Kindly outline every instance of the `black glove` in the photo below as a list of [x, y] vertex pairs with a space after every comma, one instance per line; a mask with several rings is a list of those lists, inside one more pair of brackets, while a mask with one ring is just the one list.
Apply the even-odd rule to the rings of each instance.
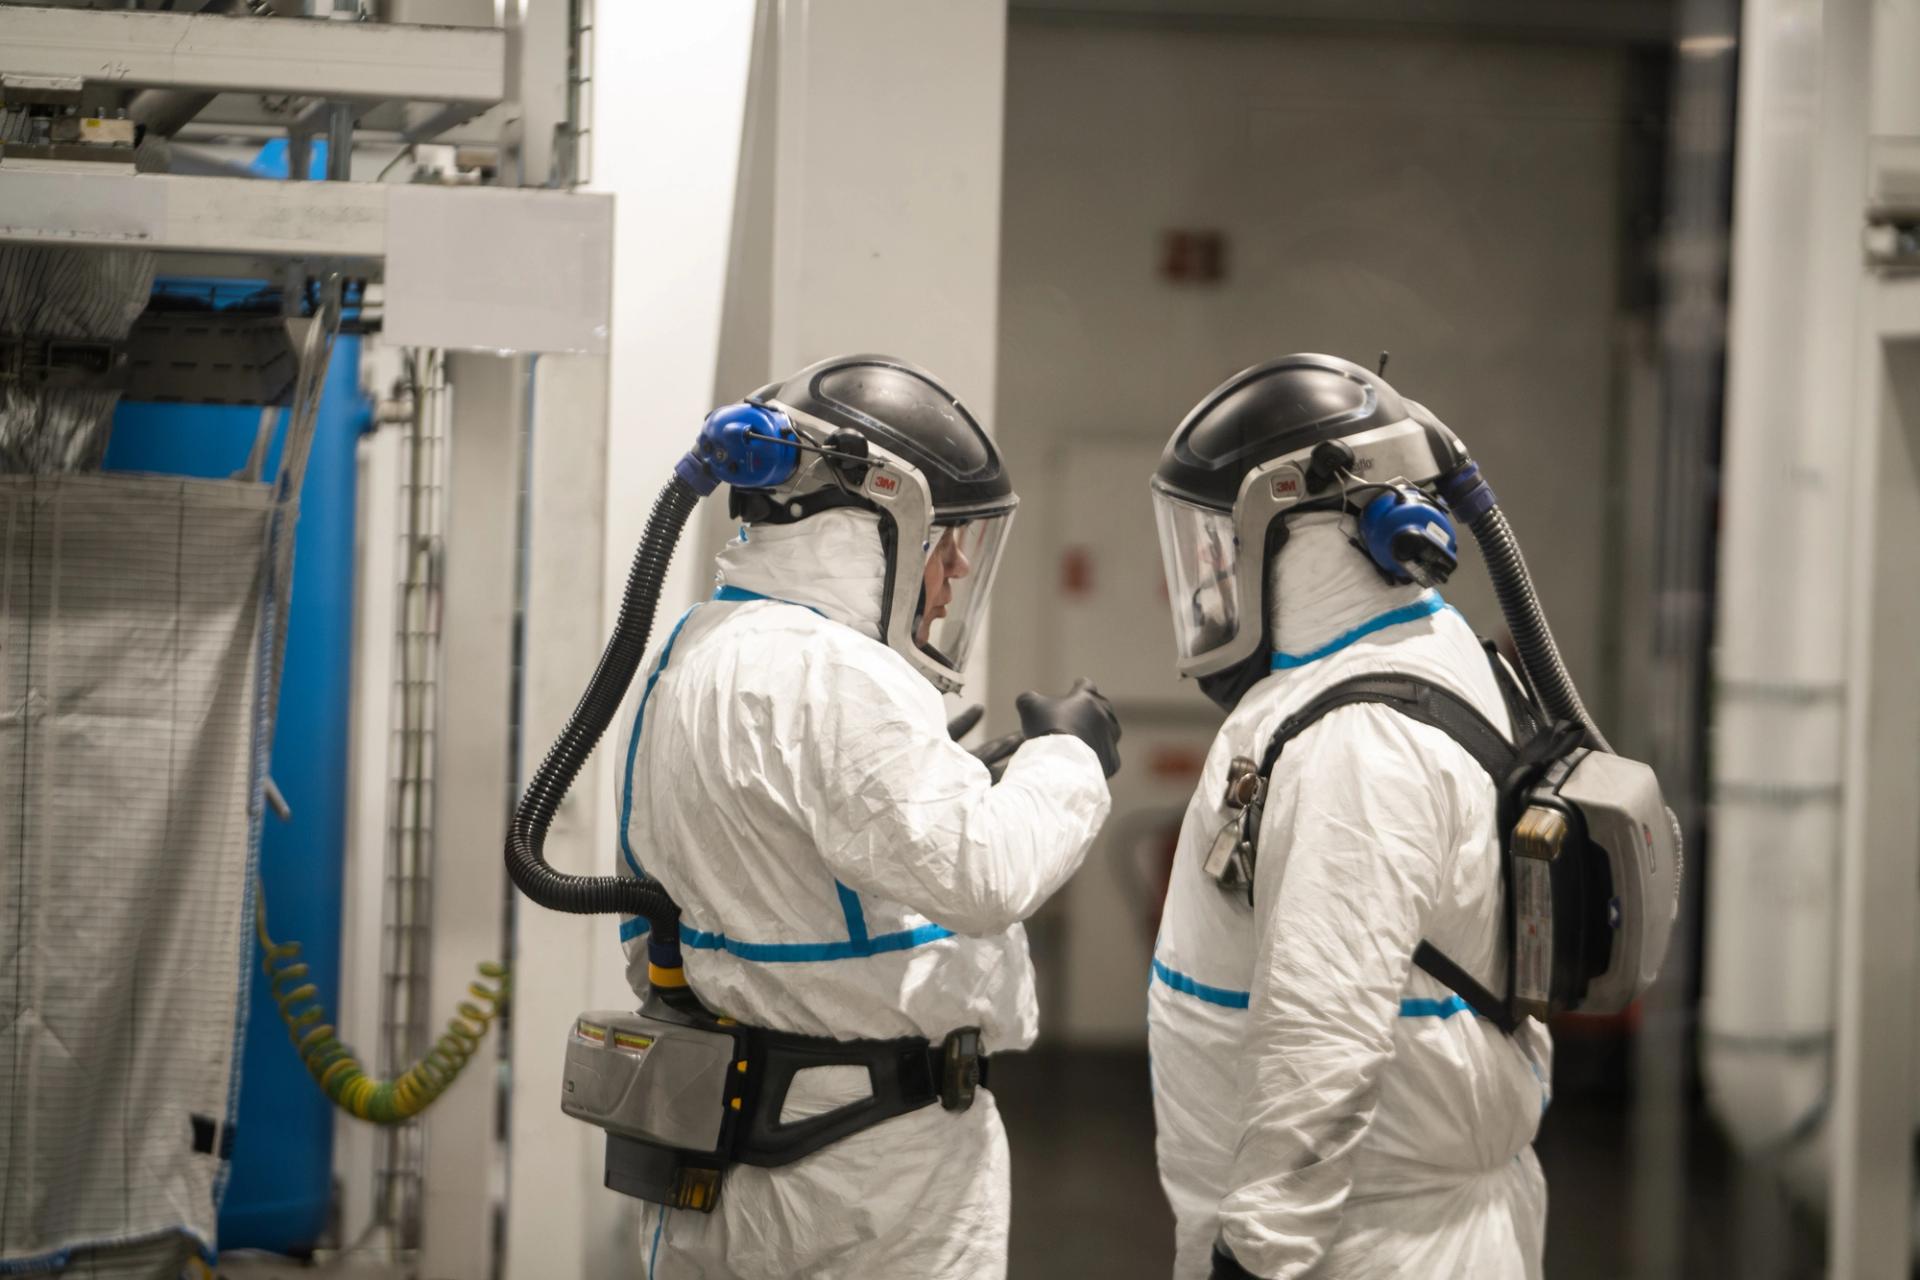
[[1027, 739], [1024, 733], [1012, 733], [991, 740], [969, 750], [988, 767], [992, 781], [997, 784], [1003, 777], [1011, 757]]
[[962, 739], [977, 726], [984, 714], [984, 708], [979, 704], [973, 704], [949, 721], [948, 728], [950, 738], [956, 742]]
[[1068, 734], [1079, 738], [1094, 750], [1107, 777], [1111, 778], [1121, 768], [1117, 744], [1121, 736], [1121, 728], [1111, 704], [1088, 679], [1081, 678], [1064, 697], [1047, 697], [1031, 691], [1019, 695], [1016, 704], [1024, 735], [1031, 738], [1057, 733]]
[[1259, 1280], [1245, 1269], [1222, 1244], [1215, 1242], [1212, 1253], [1212, 1265], [1210, 1280]]
[[[1024, 734], [1014, 733], [990, 740], [968, 750], [988, 767], [992, 781], [997, 784], [1004, 774], [1009, 759], [1026, 739]], [[975, 703], [948, 722], [949, 736], [956, 742], [963, 738], [977, 726], [983, 716], [983, 708]]]

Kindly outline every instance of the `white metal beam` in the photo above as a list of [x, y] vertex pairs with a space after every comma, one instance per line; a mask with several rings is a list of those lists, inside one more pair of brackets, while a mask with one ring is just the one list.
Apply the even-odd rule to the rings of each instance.
[[[1852, 723], [1845, 767], [1856, 784], [1847, 791], [1837, 937], [1836, 1046], [1830, 1178], [1829, 1274], [1836, 1280], [1893, 1280], [1910, 1275], [1912, 1257], [1914, 986], [1920, 962], [1914, 938], [1920, 927], [1920, 801], [1914, 743], [1920, 740], [1920, 671], [1913, 662], [1913, 635], [1920, 630], [1920, 599], [1910, 590], [1913, 539], [1920, 538], [1920, 329], [1881, 330], [1862, 341], [1855, 415], [1863, 436], [1850, 456], [1865, 481], [1853, 504], [1849, 715]], [[1920, 285], [1883, 282], [1862, 301], [1866, 316], [1885, 309], [1876, 291], [1920, 292]]]
[[[513, 769], [510, 751], [518, 526], [515, 518], [522, 478], [530, 361], [463, 354], [447, 361], [454, 406], [449, 461], [434, 824], [435, 840], [431, 910], [430, 1035], [464, 999], [479, 962], [498, 960], [506, 950], [502, 927], [506, 875], [502, 859]], [[488, 1226], [497, 1157], [498, 1038], [488, 1037], [472, 1064], [425, 1115], [426, 1145], [420, 1266], [421, 1280], [461, 1280], [492, 1275], [494, 1234]]]
[[509, 88], [514, 107], [513, 123], [518, 129], [519, 185], [541, 187], [552, 185], [556, 135], [567, 119], [570, 27], [569, 6], [545, 0], [514, 0], [508, 7]]
[[475, 350], [502, 350], [605, 354], [609, 338], [614, 210], [611, 199], [555, 191], [476, 189], [409, 184], [390, 187], [385, 302], [385, 333], [391, 343]]
[[333, 262], [369, 279], [385, 278], [389, 338], [396, 343], [445, 349], [605, 354], [608, 341], [614, 213], [610, 196], [545, 190], [341, 182], [290, 182], [151, 174], [96, 174], [0, 166], [0, 242], [107, 248], [143, 248], [166, 253]]
[[[1920, 792], [1914, 746], [1920, 739], [1920, 674], [1913, 661], [1913, 636], [1920, 627], [1920, 601], [1911, 589], [1913, 541], [1920, 536], [1920, 278], [1889, 272], [1869, 274], [1859, 293], [1851, 399], [1809, 401], [1808, 414], [1839, 413], [1840, 430], [1821, 430], [1826, 448], [1843, 452], [1857, 480], [1850, 504], [1847, 611], [1849, 684], [1845, 803], [1836, 928], [1835, 1045], [1829, 1180], [1828, 1275], [1837, 1280], [1891, 1280], [1912, 1275], [1914, 1190], [1915, 984], [1920, 971]], [[1920, 29], [1920, 2], [1903, 0], [1867, 5], [1828, 0], [1821, 6], [1825, 38], [1831, 46], [1822, 91], [1852, 100], [1865, 92], [1869, 104], [1820, 134], [1815, 145], [1847, 157], [1848, 168], [1822, 173], [1820, 182], [1852, 206], [1853, 217], [1828, 220], [1835, 258], [1856, 271], [1861, 196], [1884, 175], [1860, 173], [1874, 148], [1920, 138], [1920, 97], [1902, 52]], [[1819, 334], [1830, 320], [1816, 313], [1806, 317], [1808, 334]]]
[[[354, 624], [351, 691], [347, 857], [342, 924], [340, 995], [335, 1013], [342, 1040], [371, 1054], [381, 1040], [384, 916], [391, 757], [396, 604], [401, 526], [396, 500], [401, 480], [403, 428], [395, 427], [363, 436], [358, 462]], [[384, 1138], [379, 1129], [342, 1113], [336, 1113], [334, 1160], [343, 1240], [360, 1240], [375, 1216], [375, 1171]]]
[[141, 11], [109, 11], [0, 5], [0, 72], [206, 92], [243, 90], [340, 99], [466, 102], [491, 106], [505, 95], [505, 32], [495, 29], [414, 26]]
[[53, 171], [0, 165], [0, 242], [243, 254], [377, 262], [385, 256], [389, 188], [369, 183], [295, 183], [171, 175]]
[[[508, 1144], [508, 1222], [504, 1276], [568, 1278], [619, 1274], [637, 1239], [637, 1204], [604, 1189], [604, 1137], [601, 1132], [560, 1113], [565, 1038], [576, 1015], [588, 1009], [633, 1007], [635, 998], [626, 983], [614, 919], [549, 912], [522, 898], [515, 903], [514, 952], [515, 988]], [[528, 504], [520, 778], [529, 780], [566, 721], [601, 653], [606, 550], [607, 362], [601, 358], [548, 356], [536, 363]], [[607, 874], [610, 844], [602, 841], [612, 809], [604, 764], [612, 749], [611, 733], [595, 761], [582, 771], [556, 813], [543, 850], [550, 865], [569, 874]]]

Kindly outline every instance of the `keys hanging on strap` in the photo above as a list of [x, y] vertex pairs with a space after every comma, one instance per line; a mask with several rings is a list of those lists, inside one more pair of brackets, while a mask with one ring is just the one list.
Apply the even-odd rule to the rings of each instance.
[[1236, 757], [1230, 761], [1223, 805], [1229, 815], [1211, 845], [1202, 870], [1224, 890], [1234, 893], [1251, 906], [1257, 838], [1260, 826], [1266, 789], [1255, 761], [1246, 757]]

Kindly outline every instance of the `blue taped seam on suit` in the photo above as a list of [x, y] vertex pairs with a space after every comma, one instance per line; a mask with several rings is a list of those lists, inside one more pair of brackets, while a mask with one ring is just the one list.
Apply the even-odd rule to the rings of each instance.
[[1209, 986], [1170, 968], [1156, 958], [1152, 962], [1153, 975], [1174, 990], [1212, 1004], [1235, 1009], [1246, 1009], [1250, 1002], [1250, 993]]
[[[640, 878], [644, 875], [631, 846], [629, 832], [632, 807], [633, 773], [646, 705], [660, 676], [665, 670], [682, 629], [695, 610], [690, 607], [677, 622], [662, 649], [660, 660], [645, 686], [628, 749], [624, 772], [619, 837], [623, 857], [635, 877]], [[714, 600], [727, 603], [765, 601], [771, 598], [740, 588], [723, 586], [715, 592]], [[628, 933], [630, 921], [622, 925], [622, 941], [646, 932], [644, 921], [636, 932]]]
[[659, 662], [647, 681], [638, 709], [625, 765], [619, 835], [622, 854], [635, 878], [643, 878], [643, 873], [632, 850], [628, 830], [631, 818], [633, 797], [633, 771], [647, 703], [661, 675], [666, 669], [675, 644], [694, 609], [690, 608], [677, 621], [662, 650]]
[[1435, 1017], [1446, 1019], [1456, 1013], [1473, 1012], [1465, 1000], [1457, 995], [1442, 999], [1402, 999], [1400, 1006], [1400, 1017]]
[[731, 938], [722, 933], [709, 932], [688, 926], [683, 922], [680, 933], [683, 945], [701, 950], [720, 950], [745, 960], [763, 963], [801, 963], [862, 958], [883, 953], [910, 949], [953, 936], [951, 930], [931, 924], [869, 938], [860, 943], [851, 940], [814, 943], [756, 943]]
[[[871, 954], [877, 940], [869, 939], [862, 904], [858, 893], [836, 879], [834, 883], [849, 932], [849, 941], [854, 956]], [[768, 596], [739, 587], [723, 585], [715, 592], [715, 601], [732, 603], [765, 602], [786, 604], [807, 609], [823, 617], [818, 609]], [[775, 946], [831, 947], [838, 944], [739, 944], [766, 949]], [[824, 959], [842, 957], [835, 955], [817, 957]], [[883, 949], [901, 949], [896, 946]], [[702, 935], [718, 937], [722, 935]]]
[[870, 944], [862, 904], [858, 893], [836, 879], [834, 883], [845, 918], [849, 934], [849, 941], [855, 948], [857, 954], [862, 954]]
[[[703, 950], [721, 950], [745, 960], [767, 963], [813, 962], [857, 958], [912, 948], [953, 936], [950, 930], [931, 924], [870, 938], [859, 894], [836, 879], [835, 886], [850, 934], [846, 941], [811, 943], [754, 943], [729, 938], [723, 933], [705, 931], [681, 922], [681, 944]], [[642, 874], [631, 850], [628, 832], [632, 806], [633, 772], [646, 704], [661, 673], [665, 670], [675, 642], [692, 609], [679, 620], [662, 650], [661, 661], [644, 689], [627, 755], [620, 826], [622, 853], [637, 878]], [[768, 602], [794, 604], [739, 587], [723, 586], [715, 591], [714, 601], [725, 603]], [[618, 933], [623, 944], [647, 933], [651, 926], [644, 918], [636, 917], [621, 921]], [[811, 606], [795, 605], [817, 613]]]
[[1274, 670], [1286, 670], [1301, 667], [1329, 656], [1368, 636], [1390, 627], [1428, 617], [1450, 607], [1437, 592], [1431, 592], [1420, 599], [1371, 619], [1304, 654], [1278, 652], [1273, 655], [1270, 666]]
[[[1221, 1007], [1246, 1010], [1250, 1003], [1250, 993], [1206, 985], [1166, 965], [1157, 958], [1152, 961], [1152, 974], [1171, 989]], [[1472, 1012], [1470, 1007], [1461, 997], [1454, 996], [1444, 999], [1402, 999], [1398, 1013], [1402, 1017], [1436, 1017], [1444, 1019], [1457, 1012]]]
[[[953, 936], [951, 930], [932, 924], [868, 938], [858, 943], [851, 939], [842, 941], [791, 943], [759, 943], [734, 939], [722, 933], [701, 930], [682, 922], [681, 944], [695, 949], [724, 951], [739, 958], [764, 963], [787, 963], [850, 959], [913, 948]], [[620, 940], [629, 941], [647, 932], [648, 926], [644, 919], [636, 918], [621, 922]]]
[[[857, 943], [852, 939], [841, 941], [790, 943], [759, 943], [734, 939], [723, 933], [704, 931], [683, 922], [681, 926], [681, 944], [695, 949], [724, 951], [742, 959], [765, 963], [787, 963], [850, 959], [913, 948], [953, 936], [952, 931], [941, 926], [930, 924], [864, 939]], [[619, 930], [622, 943], [646, 934], [649, 925], [642, 917], [622, 921]]]

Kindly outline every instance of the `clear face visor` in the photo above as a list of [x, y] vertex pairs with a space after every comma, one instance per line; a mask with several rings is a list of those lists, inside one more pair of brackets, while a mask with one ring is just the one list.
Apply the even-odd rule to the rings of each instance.
[[933, 526], [922, 565], [921, 588], [914, 620], [914, 643], [944, 666], [957, 672], [963, 669], [975, 639], [983, 627], [986, 605], [1014, 512], [1010, 510]]
[[1213, 510], [1184, 501], [1155, 488], [1152, 493], [1177, 646], [1181, 659], [1190, 659], [1219, 648], [1237, 633], [1241, 619], [1237, 572], [1239, 550], [1232, 513]]

